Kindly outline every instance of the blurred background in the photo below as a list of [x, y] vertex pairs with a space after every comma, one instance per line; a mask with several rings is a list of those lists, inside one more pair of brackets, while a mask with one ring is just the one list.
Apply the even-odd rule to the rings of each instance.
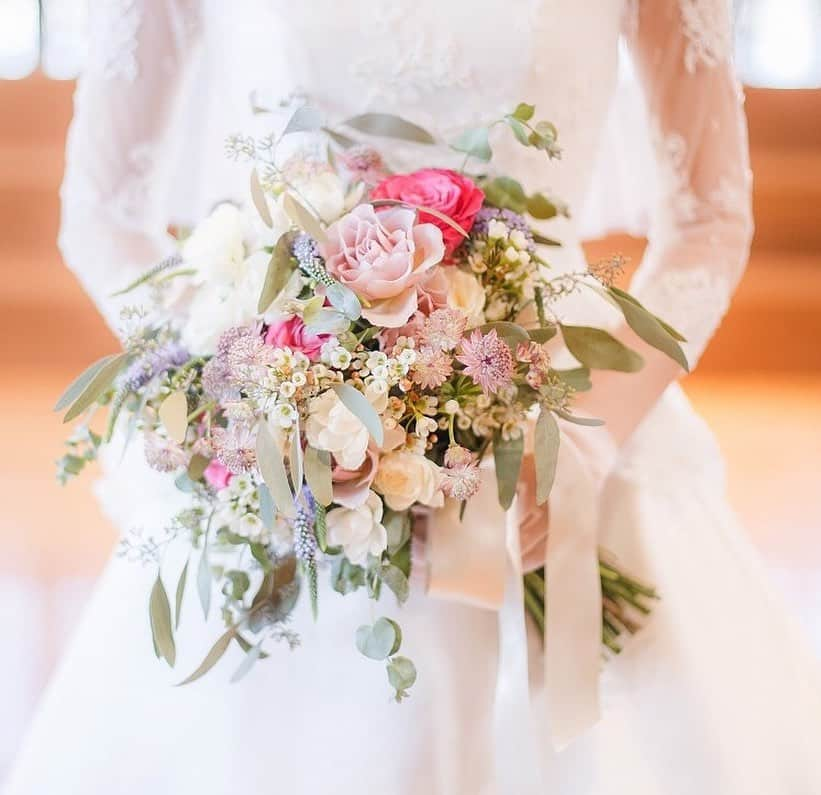
[[[50, 409], [64, 386], [90, 361], [115, 349], [115, 340], [62, 262], [56, 247], [64, 140], [72, 109], [73, 80], [83, 67], [87, 13], [84, 0], [0, 0], [0, 309], [0, 438], [6, 452], [0, 459], [0, 629], [4, 649], [0, 669], [0, 783], [52, 666], [117, 538], [96, 509], [89, 476], [63, 490], [55, 483], [53, 461], [60, 455], [65, 429]], [[821, 653], [821, 225], [821, 4], [818, 0], [749, 0], [737, 5], [737, 66], [745, 84], [755, 180], [756, 236], [750, 266], [731, 311], [696, 373], [683, 384], [694, 403], [714, 428], [727, 459], [730, 498], [769, 565], [775, 581]], [[622, 235], [589, 243], [591, 258], [620, 251], [638, 262], [645, 241]]]

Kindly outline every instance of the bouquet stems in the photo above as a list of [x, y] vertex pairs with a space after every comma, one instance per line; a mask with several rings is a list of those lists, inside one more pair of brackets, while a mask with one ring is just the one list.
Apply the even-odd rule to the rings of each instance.
[[[656, 592], [645, 584], [625, 574], [609, 563], [599, 560], [599, 567], [602, 595], [602, 643], [608, 653], [617, 654], [622, 650], [620, 639], [624, 633], [633, 634], [640, 629], [640, 617], [651, 613], [651, 606], [647, 603], [658, 598]], [[526, 609], [543, 634], [545, 626], [545, 569], [541, 568], [524, 575], [524, 600]]]

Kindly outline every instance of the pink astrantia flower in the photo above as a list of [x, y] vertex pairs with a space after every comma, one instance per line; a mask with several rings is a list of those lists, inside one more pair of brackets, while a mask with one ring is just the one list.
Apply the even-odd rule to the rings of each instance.
[[547, 382], [549, 376], [550, 362], [550, 357], [545, 347], [531, 340], [529, 343], [520, 343], [517, 348], [516, 357], [518, 361], [529, 365], [525, 378], [528, 384], [534, 389], [538, 389]]
[[343, 151], [339, 156], [340, 161], [349, 172], [354, 180], [359, 179], [369, 186], [375, 185], [387, 176], [387, 169], [380, 153], [372, 147], [365, 145], [357, 145]]
[[464, 447], [457, 445], [452, 445], [447, 450], [444, 457], [443, 479], [441, 488], [445, 495], [457, 500], [466, 500], [474, 496], [480, 488], [481, 478], [477, 461], [473, 453]]
[[462, 340], [459, 353], [456, 357], [465, 367], [464, 371], [476, 384], [480, 386], [485, 394], [496, 394], [498, 390], [511, 384], [514, 371], [514, 361], [509, 347], [498, 335], [495, 328], [483, 335], [477, 328], [469, 337]]
[[[374, 199], [383, 198], [400, 200], [418, 207], [428, 207], [441, 213], [457, 223], [464, 231], [469, 232], [484, 200], [484, 194], [472, 180], [452, 170], [437, 168], [426, 168], [407, 174], [393, 175], [379, 183], [370, 195]], [[451, 255], [464, 239], [459, 231], [437, 217], [422, 212], [419, 219], [437, 225], [442, 232], [447, 254]]]
[[453, 371], [451, 356], [445, 351], [428, 347], [423, 347], [417, 353], [417, 357], [411, 370], [410, 375], [412, 381], [424, 389], [431, 389], [439, 387], [449, 378]]
[[417, 222], [415, 211], [396, 206], [377, 213], [371, 204], [361, 204], [327, 229], [327, 241], [320, 246], [328, 271], [364, 301], [363, 316], [374, 325], [394, 328], [404, 325], [418, 308], [417, 288], [427, 272], [443, 259], [445, 249], [441, 232], [434, 224]]
[[467, 324], [467, 317], [457, 309], [449, 308], [442, 308], [434, 311], [426, 320], [418, 336], [421, 344], [440, 351], [450, 351], [456, 348], [461, 341]]
[[204, 471], [203, 475], [207, 483], [216, 490], [220, 490], [228, 486], [233, 476], [233, 475], [221, 462], [216, 459], [212, 459]]
[[264, 343], [276, 347], [287, 347], [303, 353], [312, 361], [319, 360], [322, 345], [332, 339], [332, 335], [324, 333], [316, 334], [308, 331], [302, 319], [296, 315], [284, 320], [280, 320], [273, 323], [268, 327], [264, 337]]

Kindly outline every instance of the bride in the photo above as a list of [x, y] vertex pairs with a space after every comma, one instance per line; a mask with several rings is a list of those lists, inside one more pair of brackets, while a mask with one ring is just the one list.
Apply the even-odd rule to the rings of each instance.
[[[721, 459], [712, 436], [677, 387], [678, 368], [617, 329], [648, 361], [638, 377], [601, 372], [582, 410], [607, 419], [607, 431], [578, 438], [598, 508], [598, 538], [631, 571], [657, 585], [662, 597], [646, 627], [603, 669], [601, 720], [562, 750], [553, 749], [541, 674], [542, 643], [533, 637], [530, 650], [532, 734], [525, 714], [519, 727], [533, 742], [539, 764], [513, 779], [503, 775], [493, 723], [499, 647], [495, 614], [454, 600], [435, 600], [419, 586], [402, 612], [407, 647], [423, 675], [402, 707], [388, 702], [350, 640], [366, 614], [365, 600], [325, 593], [319, 627], [300, 612], [301, 650], [278, 649], [243, 682], [228, 686], [227, 663], [193, 686], [173, 689], [166, 671], [153, 660], [145, 600], [152, 573], [116, 557], [108, 565], [75, 638], [44, 699], [7, 788], [8, 795], [195, 793], [354, 793], [493, 795], [548, 792], [571, 795], [810, 795], [821, 792], [821, 695], [815, 662], [769, 591], [764, 574], [725, 500]], [[730, 13], [724, 0], [484, 0], [290, 1], [280, 0], [99, 0], [94, 11], [89, 64], [78, 88], [64, 183], [61, 246], [67, 260], [112, 323], [118, 311], [110, 293], [169, 253], [168, 219], [196, 219], [225, 196], [243, 197], [246, 174], [218, 157], [226, 134], [277, 124], [277, 108], [303, 95], [335, 120], [368, 110], [395, 112], [449, 139], [453, 131], [498, 116], [520, 101], [532, 102], [559, 128], [564, 157], [539, 169], [499, 141], [499, 161], [534, 190], [546, 186], [577, 208], [585, 200], [615, 81], [618, 41], [625, 35], [646, 97], [660, 188], [648, 250], [632, 285], [634, 295], [686, 334], [693, 366], [721, 320], [746, 263], [751, 233], [749, 168], [741, 92], [732, 74]], [[150, 527], [166, 518], [177, 495], [134, 451], [110, 461], [99, 492], [104, 507], [119, 528]], [[584, 260], [573, 220], [560, 220], [547, 227], [564, 245], [551, 259], [557, 269], [578, 269]], [[176, 672], [191, 670], [215, 631], [190, 620]], [[551, 522], [596, 511], [569, 488], [557, 492], [551, 504]], [[396, 146], [393, 167], [413, 167], [414, 151]], [[248, 105], [251, 94], [274, 112], [255, 116]], [[610, 142], [618, 157], [634, 144], [629, 138]], [[567, 306], [568, 315], [584, 317], [585, 307]]]

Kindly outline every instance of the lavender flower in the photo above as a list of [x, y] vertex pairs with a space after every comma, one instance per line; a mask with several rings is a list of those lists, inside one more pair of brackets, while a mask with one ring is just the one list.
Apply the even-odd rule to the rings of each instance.
[[315, 559], [317, 548], [317, 543], [314, 531], [315, 511], [313, 499], [307, 490], [303, 490], [307, 500], [297, 505], [296, 515], [291, 524], [294, 534], [294, 551], [297, 558], [304, 562], [309, 562]]
[[305, 233], [299, 233], [295, 237], [290, 250], [298, 263], [300, 268], [309, 276], [321, 282], [327, 286], [334, 283], [333, 279], [327, 272], [316, 241], [309, 235]]
[[495, 220], [501, 221], [511, 230], [519, 230], [524, 234], [527, 241], [527, 250], [531, 253], [535, 253], [535, 243], [531, 228], [524, 216], [507, 209], [485, 206], [478, 212], [471, 231], [471, 238], [487, 237], [490, 221]]
[[181, 366], [189, 360], [190, 354], [183, 346], [176, 342], [170, 342], [155, 349], [147, 351], [136, 361], [130, 365], [123, 376], [122, 389], [126, 391], [138, 391], [154, 378], [172, 368]]

